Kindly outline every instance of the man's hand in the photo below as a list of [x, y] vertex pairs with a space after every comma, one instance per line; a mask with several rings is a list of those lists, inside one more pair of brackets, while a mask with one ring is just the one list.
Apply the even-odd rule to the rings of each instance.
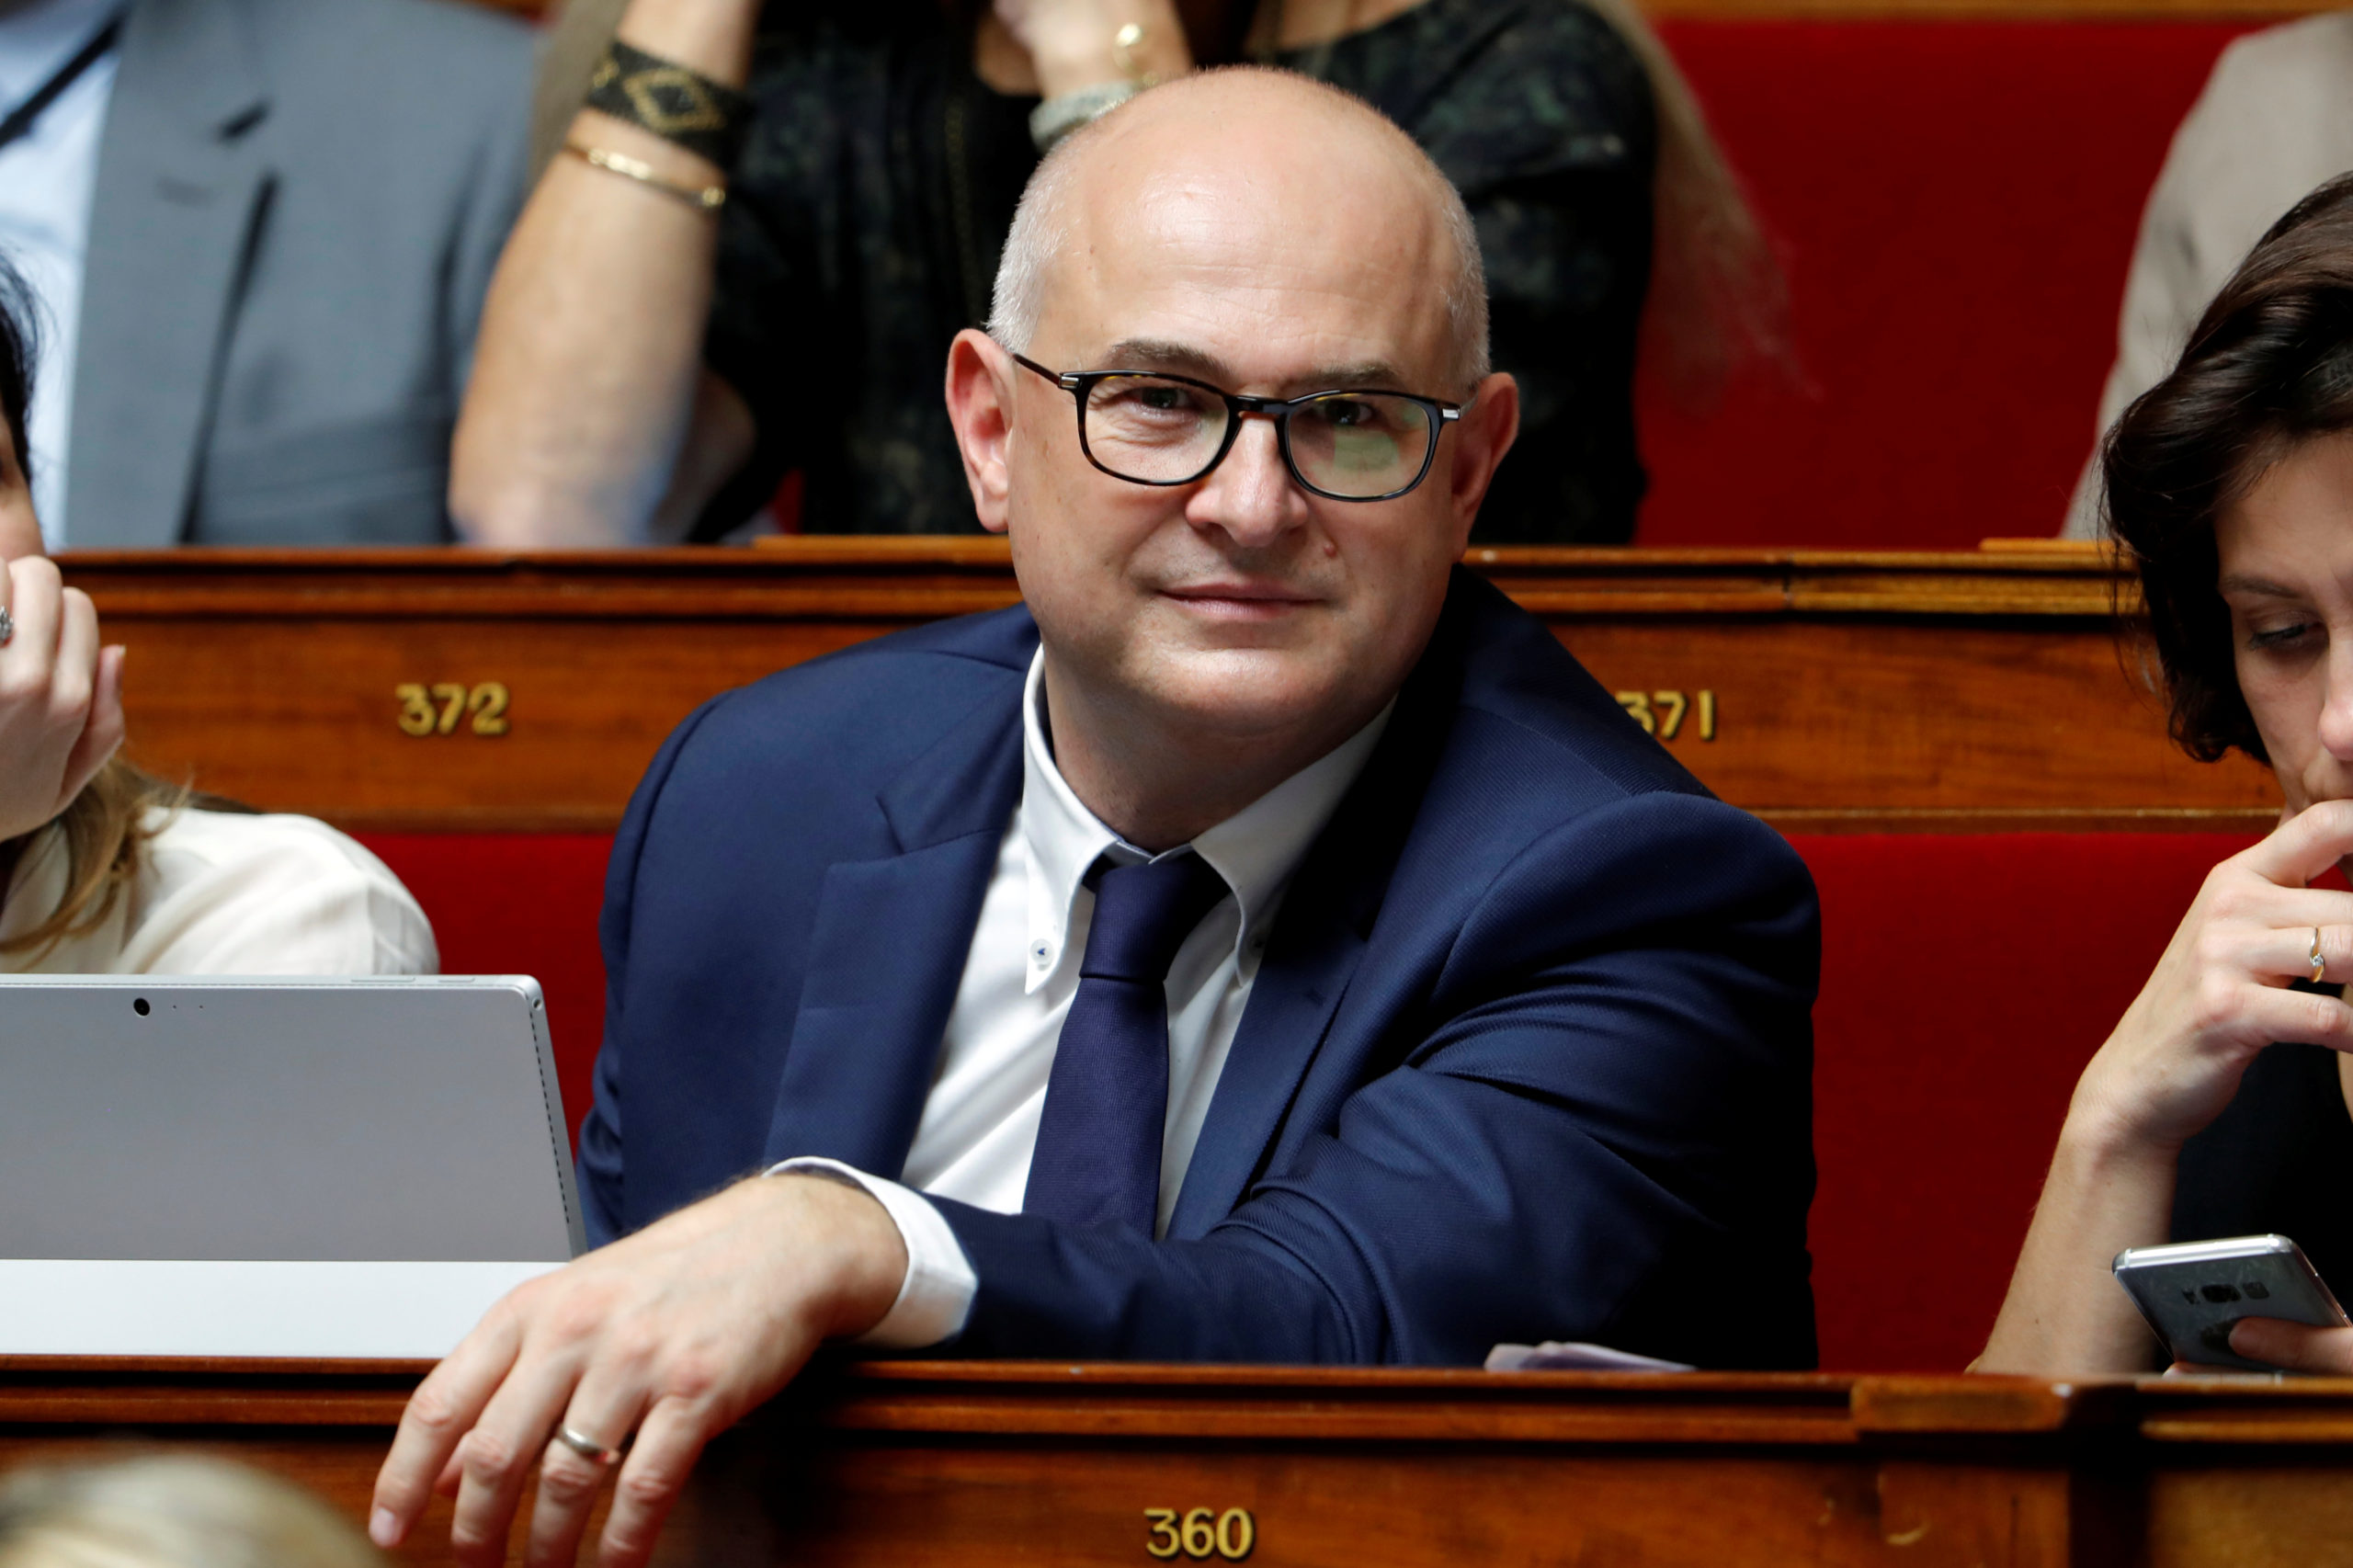
[[551, 1438], [561, 1425], [615, 1449], [634, 1430], [637, 1440], [620, 1468], [597, 1556], [604, 1568], [642, 1565], [706, 1442], [784, 1387], [824, 1339], [862, 1334], [887, 1314], [907, 1271], [905, 1248], [889, 1214], [865, 1192], [822, 1178], [792, 1175], [749, 1179], [509, 1293], [415, 1391], [378, 1480], [369, 1532], [385, 1548], [405, 1538], [435, 1490], [458, 1494], [451, 1545], [463, 1563], [503, 1564], [512, 1518], [534, 1463], [540, 1478], [526, 1561], [536, 1565], [573, 1562], [606, 1468]]
[[0, 649], [0, 843], [43, 826], [66, 808], [120, 745], [124, 734], [121, 687], [123, 648], [101, 648], [97, 610], [85, 593], [64, 587], [56, 566], [45, 558], [30, 556], [12, 562], [0, 561], [0, 608], [9, 611], [14, 632]]

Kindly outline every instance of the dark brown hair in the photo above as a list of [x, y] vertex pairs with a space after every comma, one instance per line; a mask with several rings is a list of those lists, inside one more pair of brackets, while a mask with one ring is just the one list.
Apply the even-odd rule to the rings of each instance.
[[[147, 776], [119, 757], [108, 762], [50, 825], [61, 835], [67, 858], [67, 892], [57, 906], [28, 931], [0, 946], [0, 953], [39, 952], [97, 927], [135, 873], [152, 808], [180, 805], [186, 791]], [[33, 296], [15, 269], [0, 256], [0, 430], [12, 444], [22, 473], [31, 477], [26, 427], [37, 356]], [[0, 844], [0, 900], [5, 898], [8, 879], [44, 830]]]
[[2140, 574], [2146, 629], [2163, 666], [2174, 739], [2193, 756], [2211, 762], [2235, 747], [2260, 761], [2269, 760], [2237, 682], [2229, 611], [2219, 592], [2216, 518], [2286, 452], [2309, 438], [2353, 429], [2353, 175], [2319, 187], [2274, 225], [2207, 308], [2174, 370], [2128, 408], [2103, 445], [2107, 525]]

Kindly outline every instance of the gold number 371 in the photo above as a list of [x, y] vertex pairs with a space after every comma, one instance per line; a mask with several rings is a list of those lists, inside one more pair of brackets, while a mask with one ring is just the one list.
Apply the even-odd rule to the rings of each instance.
[[500, 682], [487, 682], [470, 687], [457, 683], [419, 684], [411, 682], [396, 686], [395, 698], [400, 706], [397, 722], [403, 733], [416, 738], [453, 735], [464, 715], [472, 714], [472, 733], [493, 738], [509, 733], [507, 713], [511, 699], [508, 687]]
[[1717, 738], [1717, 699], [1713, 689], [1698, 690], [1695, 701], [1679, 689], [1650, 692], [1620, 691], [1614, 693], [1617, 701], [1647, 732], [1663, 741], [1673, 741], [1683, 729], [1687, 713], [1696, 711], [1699, 739], [1711, 743]]
[[1246, 1508], [1227, 1508], [1222, 1515], [1208, 1507], [1196, 1507], [1181, 1515], [1170, 1508], [1145, 1508], [1148, 1530], [1145, 1551], [1154, 1558], [1166, 1560], [1182, 1555], [1198, 1561], [1216, 1557], [1238, 1562], [1249, 1556], [1256, 1543], [1255, 1519]]

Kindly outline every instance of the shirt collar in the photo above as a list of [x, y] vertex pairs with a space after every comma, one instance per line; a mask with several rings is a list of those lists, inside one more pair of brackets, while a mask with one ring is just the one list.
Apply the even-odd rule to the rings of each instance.
[[[1365, 766], [1393, 710], [1393, 700], [1363, 727], [1327, 755], [1286, 779], [1242, 811], [1199, 835], [1188, 846], [1223, 878], [1240, 907], [1235, 952], [1245, 964], [1257, 949], [1292, 874]], [[1073, 905], [1087, 871], [1107, 853], [1121, 863], [1142, 863], [1155, 857], [1120, 837], [1080, 801], [1059, 770], [1049, 744], [1042, 647], [1033, 658], [1023, 690], [1024, 786], [1017, 819], [1029, 853], [1030, 892], [1026, 988], [1034, 993], [1058, 967], [1070, 939]]]

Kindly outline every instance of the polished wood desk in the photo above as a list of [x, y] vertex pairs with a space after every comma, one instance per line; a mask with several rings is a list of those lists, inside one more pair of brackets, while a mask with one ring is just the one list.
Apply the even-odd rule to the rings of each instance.
[[[2353, 1381], [2173, 1380], [2067, 1385], [2021, 1380], [1709, 1374], [1685, 1378], [900, 1362], [817, 1379], [717, 1445], [666, 1539], [665, 1561], [700, 1563], [1061, 1565], [1241, 1561], [1354, 1568], [1522, 1563], [1768, 1568], [1779, 1564], [2308, 1566], [2353, 1554]], [[172, 1446], [223, 1452], [302, 1481], [358, 1518], [402, 1403], [420, 1368], [0, 1360], [0, 1466]], [[405, 1559], [446, 1560], [447, 1505], [440, 1505]]]
[[[926, 620], [1017, 601], [1006, 548], [995, 540], [801, 540], [774, 549], [525, 556], [447, 551], [80, 553], [64, 558], [68, 578], [97, 597], [108, 638], [128, 642], [133, 755], [158, 770], [260, 805], [308, 812], [358, 829], [609, 829], [663, 735], [706, 697], [817, 654]], [[2111, 631], [2115, 576], [2091, 551], [2040, 549], [1933, 555], [1518, 549], [1475, 551], [1471, 564], [1539, 615], [1687, 765], [1722, 796], [1793, 831], [2025, 828], [2262, 828], [2277, 808], [2268, 775], [2242, 758], [2201, 767], [2166, 743], [2161, 710]]]

